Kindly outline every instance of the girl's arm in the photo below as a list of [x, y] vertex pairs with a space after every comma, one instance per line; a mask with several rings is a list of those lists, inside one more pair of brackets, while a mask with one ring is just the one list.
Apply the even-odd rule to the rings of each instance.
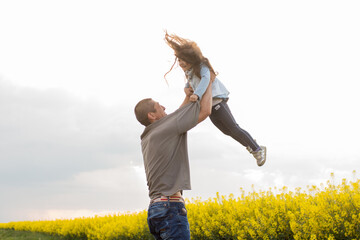
[[201, 80], [199, 84], [194, 93], [196, 95], [201, 99], [207, 88], [209, 84], [210, 80], [210, 75], [211, 77], [210, 70], [206, 65], [202, 65], [200, 72], [201, 78]]

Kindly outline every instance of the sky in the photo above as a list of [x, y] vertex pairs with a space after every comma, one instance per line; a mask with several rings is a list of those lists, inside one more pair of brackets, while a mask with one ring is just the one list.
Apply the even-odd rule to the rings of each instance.
[[173, 52], [164, 42], [164, 30], [195, 41], [218, 73], [218, 77], [230, 92], [229, 106], [239, 125], [253, 136], [259, 144], [268, 146], [267, 163], [261, 169], [244, 147], [229, 137], [224, 135], [207, 119], [189, 132], [188, 137], [192, 190], [184, 193], [185, 198], [215, 198], [216, 193], [240, 195], [242, 191], [277, 189], [287, 186], [289, 190], [328, 182], [331, 173], [335, 174], [334, 183], [340, 183], [342, 178], [353, 181], [359, 178], [360, 170], [359, 136], [360, 132], [359, 93], [360, 67], [360, 1], [328, 1], [314, 0], [292, 1], [280, 0], [234, 1], [188, 1], [146, 0], [123, 1], [40, 1], [2, 0], [0, 7], [0, 222], [61, 219], [147, 209], [149, 201], [140, 146], [140, 136], [144, 128], [136, 121], [133, 110], [139, 100], [150, 97], [164, 105], [168, 114], [176, 110], [183, 101], [185, 77], [179, 66], [167, 76], [167, 84], [163, 77], [174, 62]]

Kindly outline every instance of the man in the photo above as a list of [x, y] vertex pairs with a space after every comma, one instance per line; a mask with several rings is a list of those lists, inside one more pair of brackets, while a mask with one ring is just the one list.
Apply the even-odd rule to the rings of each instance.
[[187, 217], [187, 213], [182, 195], [183, 190], [191, 190], [190, 179], [189, 162], [187, 148], [187, 131], [195, 126], [211, 114], [212, 100], [211, 87], [212, 83], [210, 83], [205, 93], [200, 101], [190, 102], [190, 97], [193, 91], [189, 88], [185, 89], [186, 96], [184, 101], [180, 108], [171, 114], [167, 115], [164, 107], [157, 102], [149, 98], [143, 100], [138, 103], [135, 108], [135, 114], [138, 121], [146, 127], [141, 136], [141, 143], [145, 169], [149, 194], [151, 200], [148, 210], [148, 223], [151, 234], [157, 239], [179, 239], [183, 240], [190, 239], [190, 231]]

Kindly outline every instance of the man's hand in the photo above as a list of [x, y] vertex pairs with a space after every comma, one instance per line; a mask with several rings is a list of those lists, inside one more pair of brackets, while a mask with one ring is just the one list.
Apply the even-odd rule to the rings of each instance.
[[186, 86], [184, 89], [185, 94], [186, 94], [185, 98], [183, 102], [180, 106], [180, 108], [185, 105], [189, 103], [190, 99], [190, 96], [192, 96], [194, 92], [192, 88], [190, 87], [187, 88]]
[[193, 95], [193, 91], [194, 92], [192, 88], [190, 87], [188, 88], [184, 88], [184, 93], [185, 91], [186, 96], [191, 97], [189, 96]]
[[190, 101], [192, 102], [196, 102], [198, 100], [198, 96], [196, 94], [192, 94], [190, 97]]
[[210, 81], [213, 83], [215, 79], [216, 76], [215, 73], [214, 74], [211, 70], [210, 72]]

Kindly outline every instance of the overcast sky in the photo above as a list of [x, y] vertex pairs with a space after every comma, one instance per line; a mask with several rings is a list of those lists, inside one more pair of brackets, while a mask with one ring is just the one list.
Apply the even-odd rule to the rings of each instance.
[[43, 219], [67, 218], [146, 209], [149, 202], [139, 139], [144, 128], [134, 119], [133, 108], [142, 98], [151, 97], [165, 106], [168, 114], [176, 110], [183, 100], [184, 74], [178, 66], [168, 76], [168, 86], [163, 77], [174, 61], [173, 53], [163, 40], [165, 30], [196, 41], [217, 72], [219, 78], [231, 92], [228, 103], [239, 125], [246, 130], [261, 144], [268, 147], [268, 161], [260, 169], [250, 154], [236, 141], [224, 135], [207, 120], [189, 132], [188, 139], [191, 170], [192, 190], [184, 192], [186, 198], [199, 197], [206, 199], [221, 194], [240, 195], [240, 187], [250, 192], [252, 183], [256, 189], [266, 190], [270, 188], [287, 186], [291, 189], [327, 182], [333, 172], [338, 183], [343, 177], [352, 180], [359, 177], [360, 168], [359, 137], [360, 133], [359, 92], [360, 70], [360, 1], [187, 1], [76, 1], [4, 1], [0, 2], [0, 222]]

